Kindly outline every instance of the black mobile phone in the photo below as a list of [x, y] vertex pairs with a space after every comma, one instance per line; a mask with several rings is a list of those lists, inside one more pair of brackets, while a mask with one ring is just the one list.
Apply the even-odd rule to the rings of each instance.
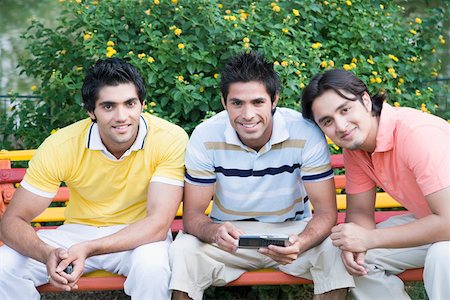
[[251, 248], [255, 249], [263, 247], [267, 247], [268, 245], [285, 246], [285, 241], [289, 241], [289, 236], [287, 235], [262, 234], [262, 235], [256, 234], [258, 235], [241, 235], [239, 238], [239, 242], [238, 246], [241, 248]]

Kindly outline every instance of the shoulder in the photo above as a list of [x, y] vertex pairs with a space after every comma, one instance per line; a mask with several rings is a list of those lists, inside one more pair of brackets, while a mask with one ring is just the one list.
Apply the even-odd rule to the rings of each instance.
[[226, 128], [229, 121], [227, 112], [225, 110], [220, 112], [196, 126], [191, 136], [192, 137], [200, 136], [207, 140], [212, 139], [219, 139], [224, 136], [224, 132]]
[[290, 135], [291, 136], [297, 138], [301, 138], [306, 139], [314, 137], [323, 138], [324, 136], [320, 129], [315, 123], [310, 120], [304, 118], [301, 113], [292, 109], [286, 108], [277, 108], [277, 112], [281, 115], [285, 122]]
[[179, 126], [175, 124], [163, 119], [147, 113], [143, 113], [142, 116], [147, 123], [147, 126], [149, 131], [149, 135], [164, 135], [167, 137], [182, 137], [187, 139], [187, 134], [185, 130]]
[[63, 147], [67, 145], [72, 148], [77, 145], [81, 144], [83, 147], [85, 146], [86, 138], [89, 133], [90, 125], [91, 127], [92, 122], [88, 117], [65, 127], [56, 131], [56, 132], [45, 139], [41, 146], [51, 145], [55, 147]]

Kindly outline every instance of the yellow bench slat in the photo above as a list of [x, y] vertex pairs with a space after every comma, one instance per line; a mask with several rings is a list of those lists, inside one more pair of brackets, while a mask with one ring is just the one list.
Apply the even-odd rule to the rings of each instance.
[[35, 150], [15, 150], [11, 151], [5, 150], [0, 150], [0, 160], [22, 161], [26, 161], [31, 159], [35, 152]]
[[56, 222], [63, 221], [65, 220], [64, 213], [65, 207], [49, 207], [42, 213], [33, 220], [33, 222]]

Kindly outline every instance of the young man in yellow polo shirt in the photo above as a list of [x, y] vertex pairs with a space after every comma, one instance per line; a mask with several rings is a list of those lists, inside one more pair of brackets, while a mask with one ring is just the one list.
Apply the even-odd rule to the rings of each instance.
[[[302, 112], [304, 116], [316, 122], [326, 135], [337, 145], [343, 147], [347, 182], [347, 208], [346, 223], [333, 227], [331, 237], [334, 245], [343, 250], [342, 257], [348, 271], [355, 276], [356, 287], [352, 291], [357, 299], [410, 299], [404, 290], [403, 283], [396, 275], [407, 269], [424, 267], [424, 284], [430, 300], [450, 299], [450, 124], [440, 118], [409, 108], [395, 108], [384, 102], [386, 95], [381, 93], [371, 97], [365, 84], [351, 73], [343, 70], [330, 70], [313, 78], [302, 94]], [[377, 185], [382, 188], [407, 209], [409, 214], [393, 217], [376, 226], [373, 215]]]
[[[172, 240], [170, 226], [182, 198], [184, 170], [184, 155], [188, 136], [181, 128], [161, 119], [142, 112], [146, 93], [143, 80], [136, 69], [131, 65], [119, 59], [99, 60], [89, 71], [82, 87], [83, 103], [90, 117], [63, 128], [46, 139], [36, 152], [30, 163], [26, 174], [0, 224], [2, 238], [6, 245], [0, 248], [0, 299], [40, 299], [35, 287], [48, 282], [66, 291], [77, 289], [77, 281], [83, 273], [101, 269], [127, 276], [124, 291], [134, 299], [170, 299], [168, 286], [171, 273], [168, 256], [168, 246]], [[70, 201], [65, 211], [66, 223], [55, 230], [41, 230], [36, 233], [30, 225], [31, 220], [45, 210], [55, 195], [62, 181], [70, 188]], [[73, 271], [70, 275], [64, 271], [69, 264], [73, 266]]]

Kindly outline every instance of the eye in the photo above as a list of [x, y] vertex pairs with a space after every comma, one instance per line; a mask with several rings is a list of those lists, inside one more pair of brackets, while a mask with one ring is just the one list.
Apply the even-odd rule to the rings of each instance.
[[332, 120], [331, 119], [327, 119], [323, 121], [322, 121], [321, 125], [323, 126], [321, 127], [327, 127], [331, 125], [332, 124]]
[[340, 111], [345, 114], [346, 113], [348, 113], [351, 109], [351, 107], [347, 106], [345, 107]]
[[127, 102], [127, 106], [130, 107], [134, 107], [135, 106], [137, 101], [135, 100]]
[[104, 109], [108, 111], [112, 110], [113, 106], [109, 104], [107, 104], [103, 106]]
[[237, 100], [232, 100], [231, 103], [233, 106], [239, 106], [243, 103], [241, 101]]

